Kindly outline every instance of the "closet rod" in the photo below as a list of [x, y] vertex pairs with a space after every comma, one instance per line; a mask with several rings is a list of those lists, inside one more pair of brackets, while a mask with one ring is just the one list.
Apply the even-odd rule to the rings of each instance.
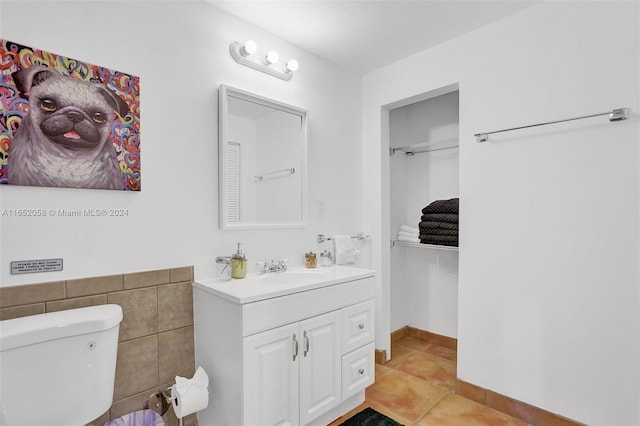
[[517, 127], [475, 134], [476, 142], [485, 142], [489, 139], [488, 135], [498, 133], [546, 125], [582, 119], [590, 118], [599, 116], [608, 115], [611, 122], [626, 120], [628, 117], [630, 109], [628, 108], [618, 108], [611, 111], [588, 115], [565, 119]]
[[390, 155], [394, 155], [398, 151], [404, 152], [406, 156], [411, 156], [415, 154], [428, 152], [432, 152], [450, 149], [459, 148], [459, 141], [457, 137], [445, 139], [440, 140], [421, 143], [408, 146], [401, 147], [395, 148], [390, 148]]

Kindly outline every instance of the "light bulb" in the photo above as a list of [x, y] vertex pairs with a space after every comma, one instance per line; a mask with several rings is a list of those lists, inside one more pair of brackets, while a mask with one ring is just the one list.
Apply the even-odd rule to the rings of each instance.
[[257, 51], [257, 47], [256, 43], [252, 40], [247, 40], [241, 49], [241, 55], [244, 57], [248, 56], [256, 52]]
[[271, 64], [277, 63], [279, 60], [279, 54], [275, 51], [269, 51], [265, 58], [265, 61], [268, 65]]
[[295, 72], [299, 67], [298, 61], [294, 59], [291, 59], [286, 63], [285, 68], [287, 72]]

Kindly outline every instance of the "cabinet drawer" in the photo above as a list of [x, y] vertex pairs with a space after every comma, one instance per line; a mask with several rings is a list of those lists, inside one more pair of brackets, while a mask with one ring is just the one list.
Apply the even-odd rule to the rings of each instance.
[[346, 354], [374, 340], [374, 325], [375, 321], [374, 316], [374, 300], [371, 300], [361, 303], [342, 309], [342, 353]]
[[374, 352], [374, 344], [373, 342], [342, 357], [342, 399], [343, 401], [354, 395], [368, 386], [374, 383], [375, 375]]
[[375, 289], [374, 278], [365, 278], [339, 284], [323, 287], [241, 305], [242, 315], [243, 336], [247, 336], [321, 314], [366, 301], [375, 297]]

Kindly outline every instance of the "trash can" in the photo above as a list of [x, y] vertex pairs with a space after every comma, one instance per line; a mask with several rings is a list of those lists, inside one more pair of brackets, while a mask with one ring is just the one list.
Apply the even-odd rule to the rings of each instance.
[[148, 409], [126, 414], [120, 418], [112, 420], [106, 423], [105, 426], [164, 426], [164, 422], [161, 416], [155, 411]]

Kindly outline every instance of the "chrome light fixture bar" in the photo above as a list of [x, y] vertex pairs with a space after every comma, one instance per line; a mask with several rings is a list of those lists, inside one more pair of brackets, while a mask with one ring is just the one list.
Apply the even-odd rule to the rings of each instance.
[[268, 74], [281, 79], [288, 81], [292, 78], [294, 72], [298, 69], [299, 65], [295, 59], [291, 59], [285, 63], [280, 61], [278, 53], [274, 51], [270, 51], [266, 54], [258, 52], [256, 43], [250, 40], [242, 44], [236, 41], [231, 43], [229, 49], [231, 55], [238, 63]]
[[606, 115], [608, 115], [610, 122], [622, 121], [628, 119], [630, 108], [619, 108], [611, 111], [571, 118], [534, 124], [523, 126], [475, 134], [476, 142], [485, 142], [489, 139], [488, 135], [498, 133], [534, 127], [553, 124], [570, 121], [583, 119]]

